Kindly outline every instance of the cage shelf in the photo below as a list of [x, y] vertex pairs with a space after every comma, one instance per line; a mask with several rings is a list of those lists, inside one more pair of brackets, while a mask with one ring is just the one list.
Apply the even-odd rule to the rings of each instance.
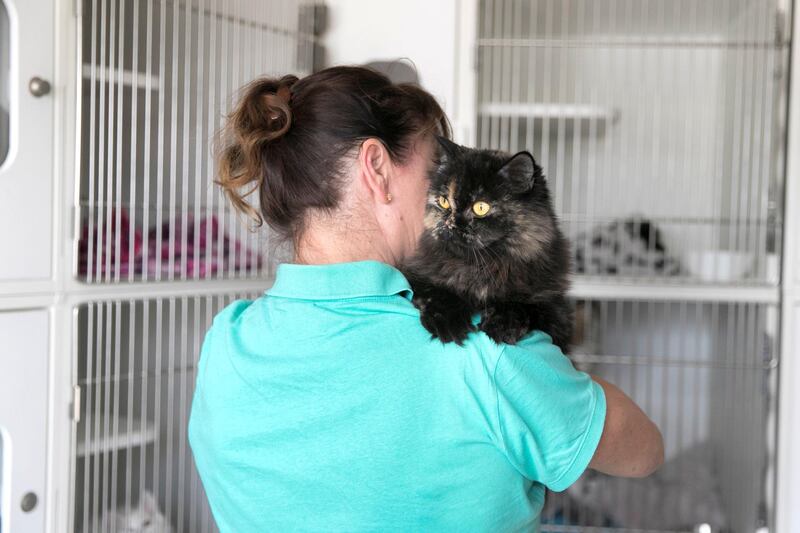
[[135, 280], [133, 284], [126, 279], [111, 283], [88, 283], [78, 280], [74, 280], [74, 287], [70, 294], [70, 298], [79, 303], [125, 300], [129, 301], [148, 300], [158, 298], [201, 297], [207, 297], [215, 295], [257, 293], [261, 295], [272, 283], [274, 275], [268, 270], [253, 278], [233, 277], [228, 276], [223, 278], [174, 280]]
[[116, 83], [119, 78], [119, 73], [122, 72], [122, 85], [130, 86], [142, 89], [148, 89], [148, 83], [151, 90], [156, 90], [160, 89], [160, 78], [156, 75], [139, 72], [135, 73], [129, 70], [121, 70], [99, 65], [83, 64], [82, 73], [83, 78], [87, 80], [91, 80], [92, 72], [93, 69], [97, 70], [96, 81], [104, 80], [108, 82]]
[[[113, 434], [97, 435], [91, 436], [87, 442], [85, 425], [83, 420], [79, 423], [77, 433], [78, 438], [77, 451], [77, 456], [88, 456], [120, 449], [135, 447], [141, 447], [153, 442], [156, 437], [156, 430], [154, 422], [135, 419], [130, 421], [130, 432], [128, 431], [129, 423], [127, 417], [118, 417], [115, 422], [117, 426], [117, 432]], [[112, 432], [114, 423], [110, 423], [107, 434]]]
[[570, 358], [574, 363], [583, 364], [595, 364], [623, 366], [643, 366], [649, 368], [666, 368], [671, 367], [685, 370], [692, 369], [753, 370], [753, 371], [772, 370], [778, 366], [778, 359], [773, 357], [764, 361], [719, 361], [703, 360], [698, 357], [693, 358], [687, 355], [672, 358], [654, 355], [618, 355], [588, 354], [582, 353], [580, 354], [570, 354]]
[[717, 284], [690, 282], [681, 280], [671, 281], [636, 280], [635, 278], [623, 278], [619, 280], [612, 280], [587, 276], [574, 276], [570, 296], [577, 299], [604, 300], [682, 301], [779, 304], [780, 291], [778, 286], [766, 284]]
[[479, 105], [479, 114], [493, 116], [548, 119], [554, 119], [563, 118], [571, 120], [585, 120], [616, 121], [619, 116], [619, 111], [609, 107], [585, 104], [557, 104], [488, 102]]
[[569, 48], [684, 48], [752, 49], [778, 49], [788, 44], [786, 40], [748, 39], [731, 40], [721, 36], [706, 35], [702, 36], [681, 35], [667, 36], [640, 36], [634, 35], [616, 36], [607, 36], [599, 35], [592, 38], [581, 38], [568, 36], [557, 38], [508, 38], [486, 37], [480, 38], [477, 43], [479, 47], [546, 48], [550, 49]]
[[582, 525], [578, 527], [571, 525], [562, 525], [558, 524], [542, 523], [540, 528], [541, 533], [607, 533], [612, 530], [615, 533], [677, 533], [673, 530], [653, 529], [628, 529], [615, 527], [613, 528], [597, 526], [590, 526]]

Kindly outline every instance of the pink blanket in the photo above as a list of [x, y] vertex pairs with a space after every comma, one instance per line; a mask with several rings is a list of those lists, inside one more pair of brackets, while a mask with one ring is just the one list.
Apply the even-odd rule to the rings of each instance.
[[[90, 240], [88, 222], [84, 222], [79, 243], [79, 275], [86, 278], [91, 271], [91, 278], [112, 278], [118, 273], [120, 277], [127, 277], [131, 272], [139, 277], [145, 273], [147, 278], [154, 278], [159, 272], [162, 278], [171, 276], [180, 278], [183, 272], [188, 278], [204, 279], [231, 271], [238, 273], [261, 270], [262, 258], [252, 250], [243, 246], [239, 239], [232, 239], [220, 232], [218, 218], [214, 215], [195, 221], [191, 214], [187, 215], [185, 225], [180, 214], [171, 224], [168, 220], [160, 228], [154, 227], [149, 230], [148, 235], [146, 265], [144, 261], [145, 252], [142, 234], [136, 227], [132, 233], [128, 212], [123, 208], [111, 212], [111, 224], [106, 226], [104, 217], [96, 224]], [[89, 252], [91, 246], [92, 260], [89, 266]], [[121, 246], [116, 247], [118, 232]], [[172, 252], [170, 248], [170, 236], [172, 232]], [[119, 232], [117, 231], [117, 217], [119, 217]], [[157, 239], [160, 234], [160, 248]], [[98, 267], [98, 253], [100, 262]]]

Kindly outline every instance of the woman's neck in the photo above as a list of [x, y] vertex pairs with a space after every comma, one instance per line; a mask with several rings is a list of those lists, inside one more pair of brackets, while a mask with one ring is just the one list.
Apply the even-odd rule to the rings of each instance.
[[295, 245], [293, 262], [301, 264], [324, 264], [370, 260], [380, 261], [395, 266], [397, 261], [377, 228], [370, 224], [364, 224], [360, 227], [354, 227], [350, 224], [343, 228], [340, 224], [332, 224], [317, 223], [309, 226]]

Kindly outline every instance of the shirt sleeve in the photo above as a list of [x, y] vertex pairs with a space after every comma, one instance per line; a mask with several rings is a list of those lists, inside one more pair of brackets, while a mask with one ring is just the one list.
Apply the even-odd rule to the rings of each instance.
[[592, 380], [588, 374], [576, 370], [547, 334], [537, 331], [527, 336], [515, 345], [503, 345], [494, 372], [494, 380], [499, 431], [507, 458], [526, 478], [543, 484], [555, 492], [564, 490], [577, 480], [587, 467], [598, 445], [605, 422], [606, 402], [602, 387]]

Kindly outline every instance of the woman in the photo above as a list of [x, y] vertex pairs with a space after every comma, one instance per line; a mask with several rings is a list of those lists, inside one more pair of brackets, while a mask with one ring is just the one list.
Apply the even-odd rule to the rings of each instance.
[[[450, 134], [446, 118], [433, 98], [417, 86], [393, 84], [383, 75], [358, 67], [336, 67], [302, 78], [263, 79], [249, 85], [229, 122], [219, 178], [235, 207], [261, 220], [294, 241], [294, 261], [279, 265], [274, 285], [255, 301], [237, 300], [217, 314], [203, 344], [189, 428], [192, 451], [220, 531], [498, 531], [537, 530], [545, 489], [564, 490], [588, 467], [613, 475], [645, 476], [664, 460], [661, 433], [634, 403], [614, 386], [576, 370], [545, 333], [534, 332], [517, 345], [497, 345], [483, 333], [472, 333], [463, 346], [431, 340], [411, 302], [410, 285], [395, 266], [412, 253], [422, 230], [428, 171], [434, 148], [433, 134]], [[261, 210], [250, 207], [241, 191], [257, 191]]]

